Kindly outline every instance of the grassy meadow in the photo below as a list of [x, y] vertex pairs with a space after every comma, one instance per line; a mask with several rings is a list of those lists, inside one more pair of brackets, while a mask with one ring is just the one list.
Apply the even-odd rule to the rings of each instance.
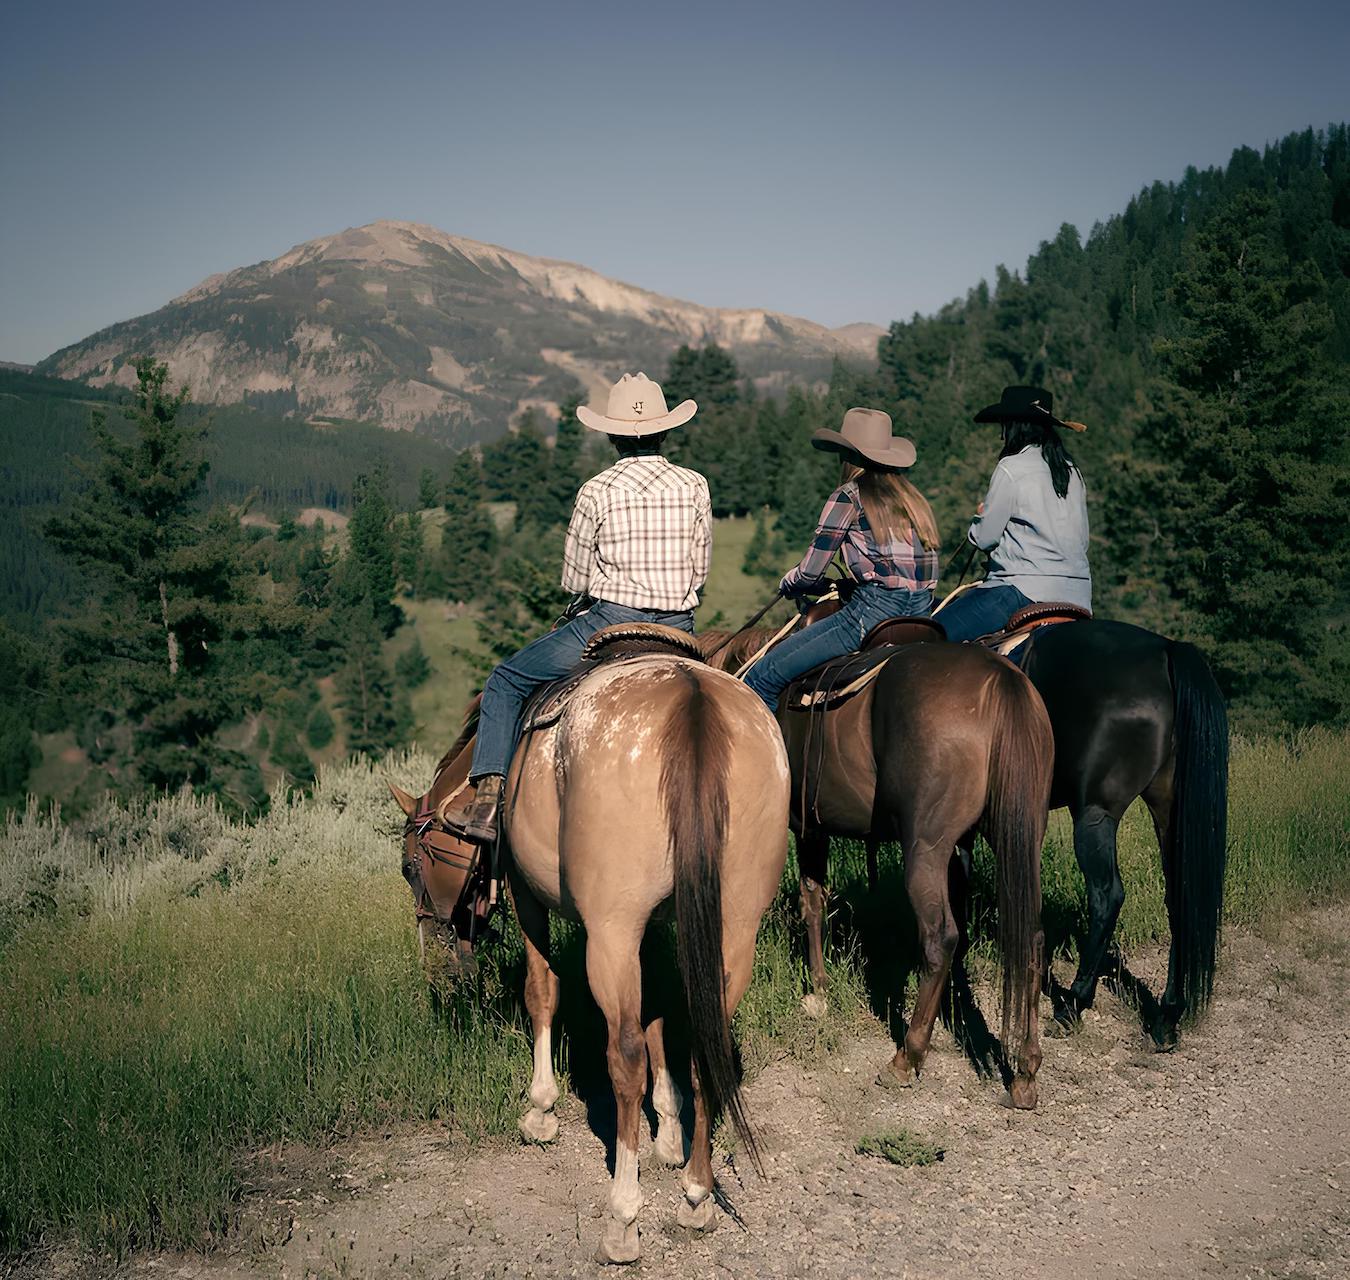
[[[407, 891], [398, 872], [401, 816], [384, 791], [385, 775], [419, 789], [431, 770], [430, 756], [416, 751], [377, 768], [356, 762], [327, 768], [308, 798], [276, 797], [269, 817], [252, 827], [229, 820], [215, 806], [182, 794], [127, 808], [104, 801], [77, 830], [36, 809], [10, 817], [0, 860], [0, 1241], [9, 1250], [67, 1231], [96, 1246], [202, 1245], [229, 1232], [250, 1151], [285, 1139], [321, 1143], [371, 1126], [420, 1121], [441, 1124], [455, 1138], [472, 1142], [512, 1134], [531, 1065], [521, 997], [522, 955], [510, 921], [474, 984], [432, 989], [420, 965]], [[1319, 731], [1289, 740], [1234, 744], [1228, 923], [1245, 926], [1350, 889], [1350, 737]], [[744, 1060], [751, 1073], [780, 1055], [807, 1056], [827, 1050], [855, 1025], [902, 995], [913, 962], [893, 922], [906, 916], [894, 854], [883, 859], [885, 893], [866, 903], [861, 849], [836, 846], [832, 1008], [819, 1022], [804, 1015], [792, 864], [763, 932], [754, 983], [737, 1019]], [[1166, 938], [1161, 879], [1147, 815], [1137, 806], [1122, 828], [1121, 857], [1129, 894], [1120, 926], [1125, 951]], [[583, 992], [581, 940], [571, 928], [555, 925], [565, 988], [561, 1019], [563, 1064], [599, 1080], [599, 1018]], [[1066, 825], [1056, 814], [1045, 854], [1046, 916], [1077, 923], [1084, 904]], [[985, 854], [975, 918], [987, 932], [992, 898]]]
[[[211, 803], [180, 794], [125, 807], [95, 794], [78, 824], [34, 806], [9, 818], [0, 845], [0, 1249], [13, 1250], [67, 1232], [98, 1248], [205, 1244], [228, 1234], [248, 1175], [248, 1154], [285, 1139], [318, 1143], [387, 1123], [434, 1122], [465, 1143], [512, 1136], [531, 1065], [522, 1000], [523, 953], [510, 920], [472, 984], [429, 983], [416, 944], [408, 893], [399, 873], [400, 813], [386, 795], [385, 776], [420, 793], [474, 686], [466, 655], [479, 651], [474, 612], [442, 601], [404, 601], [411, 623], [390, 642], [394, 651], [418, 637], [435, 674], [412, 694], [416, 739], [425, 746], [376, 767], [321, 757], [319, 784], [305, 797], [276, 792], [268, 817], [252, 826], [232, 820]], [[888, 1017], [911, 983], [917, 958], [906, 937], [901, 869], [893, 853], [883, 857], [883, 893], [867, 901], [861, 847], [835, 843], [831, 1012], [815, 1021], [803, 1012], [794, 865], [762, 931], [754, 982], [738, 1014], [738, 1035], [748, 1072], [780, 1056], [825, 1053], [866, 1016]], [[1237, 744], [1233, 760], [1228, 920], [1244, 925], [1350, 888], [1350, 737], [1314, 732], [1288, 741]], [[584, 990], [582, 940], [575, 929], [554, 925], [564, 986], [560, 1054], [571, 1088], [604, 1088], [601, 1021]], [[1162, 879], [1148, 816], [1137, 806], [1121, 830], [1121, 861], [1129, 892], [1120, 933], [1126, 950], [1166, 939]], [[713, 569], [699, 617], [700, 626], [737, 625], [766, 599], [766, 585], [739, 572], [752, 521], [719, 520]], [[1083, 895], [1064, 814], [1054, 815], [1045, 855], [1046, 917], [1052, 937], [1066, 935], [1083, 917]], [[992, 963], [992, 867], [986, 850], [979, 861], [976, 960]], [[56, 748], [47, 768], [77, 770]]]

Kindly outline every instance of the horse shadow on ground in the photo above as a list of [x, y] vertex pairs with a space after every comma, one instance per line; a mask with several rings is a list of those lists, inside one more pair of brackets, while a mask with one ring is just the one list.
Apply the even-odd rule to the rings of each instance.
[[[909, 1026], [903, 1011], [913, 1003], [923, 958], [916, 922], [904, 882], [903, 856], [898, 844], [883, 844], [879, 850], [877, 888], [871, 891], [858, 853], [846, 845], [840, 858], [832, 855], [831, 872], [834, 885], [828, 918], [829, 942], [836, 953], [855, 951], [862, 961], [860, 967], [870, 1011], [886, 1028], [896, 1046], [902, 1045]], [[959, 951], [941, 1003], [940, 1017], [979, 1079], [1000, 1078], [1006, 1088], [1014, 1076], [1000, 1041], [989, 1026], [977, 1002], [963, 958]], [[954, 859], [952, 892], [958, 891], [960, 871]]]
[[[617, 1136], [617, 1109], [607, 1062], [607, 1028], [605, 1018], [590, 992], [585, 965], [585, 932], [578, 926], [554, 919], [551, 923], [553, 967], [559, 978], [559, 1005], [554, 1021], [555, 1069], [567, 1092], [584, 1107], [587, 1126], [605, 1147], [607, 1168], [612, 1176]], [[676, 962], [673, 932], [665, 921], [654, 921], [642, 950], [644, 1024], [655, 1015], [665, 1017], [664, 1040], [668, 1067], [683, 1099], [682, 1120], [687, 1138], [694, 1120], [689, 1064], [691, 1045], [688, 1017]], [[525, 963], [514, 922], [502, 921], [499, 932], [488, 942], [474, 971], [448, 983], [442, 992], [432, 985], [439, 1016], [453, 1018], [455, 1003], [462, 998], [494, 1006], [509, 1023], [519, 1024], [526, 1038], [520, 1047], [522, 1062], [528, 1064], [529, 1017], [524, 1003]], [[650, 1138], [655, 1136], [657, 1117], [648, 1092], [642, 1104]], [[522, 1096], [521, 1111], [528, 1105]]]

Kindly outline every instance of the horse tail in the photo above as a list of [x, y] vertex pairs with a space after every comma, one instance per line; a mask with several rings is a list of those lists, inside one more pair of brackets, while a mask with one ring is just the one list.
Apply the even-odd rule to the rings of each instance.
[[758, 1142], [748, 1122], [741, 1093], [727, 1007], [723, 941], [721, 866], [728, 822], [728, 778], [731, 756], [731, 731], [725, 715], [708, 693], [697, 670], [680, 665], [683, 686], [662, 736], [661, 792], [669, 826], [669, 844], [673, 865], [678, 964], [690, 1016], [694, 1064], [710, 1119], [725, 1109], [756, 1170], [762, 1172]]
[[[1010, 665], [1002, 665], [992, 684], [990, 774], [984, 829], [996, 856], [999, 941], [1003, 957], [1003, 1043], [1010, 1047], [1012, 1030], [1034, 1027], [1041, 984], [1043, 937], [1041, 918], [1041, 849], [1046, 825], [1053, 768], [1053, 733], [1043, 703], [1029, 680]], [[1033, 1073], [1038, 1064], [1026, 1064]]]
[[1174, 707], [1174, 762], [1172, 795], [1168, 829], [1172, 875], [1167, 878], [1177, 984], [1187, 1015], [1197, 1019], [1207, 1007], [1212, 993], [1221, 923], [1225, 871], [1229, 741], [1226, 707], [1215, 678], [1199, 650], [1186, 642], [1168, 641], [1167, 652]]

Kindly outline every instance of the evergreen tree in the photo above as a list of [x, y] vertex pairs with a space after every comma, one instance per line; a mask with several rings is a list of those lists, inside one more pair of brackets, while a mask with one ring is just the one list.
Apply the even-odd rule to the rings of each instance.
[[407, 731], [406, 715], [396, 698], [394, 684], [382, 652], [382, 630], [372, 608], [368, 606], [352, 609], [347, 620], [347, 661], [338, 678], [338, 692], [346, 728], [346, 743], [348, 751], [378, 758], [404, 743]]
[[423, 510], [433, 508], [441, 504], [442, 498], [442, 486], [434, 471], [429, 468], [425, 468], [420, 472], [419, 481], [418, 506]]
[[1347, 539], [1343, 510], [1350, 398], [1343, 380], [1333, 378], [1319, 357], [1334, 325], [1326, 283], [1314, 262], [1288, 260], [1273, 200], [1248, 190], [1232, 201], [1192, 243], [1170, 293], [1181, 323], [1158, 347], [1170, 380], [1155, 384], [1153, 408], [1140, 425], [1139, 440], [1160, 463], [1141, 475], [1141, 506], [1157, 524], [1157, 553], [1166, 558], [1171, 593], [1194, 619], [1225, 690], [1278, 717], [1303, 721], [1336, 718], [1350, 708], [1350, 695], [1327, 663], [1329, 638], [1324, 616], [1345, 583]]
[[467, 600], [476, 597], [492, 575], [493, 559], [498, 540], [496, 527], [482, 503], [484, 485], [480, 464], [472, 452], [465, 450], [456, 457], [446, 491], [445, 514], [438, 564], [446, 595], [453, 600]]
[[425, 551], [421, 512], [409, 512], [396, 522], [397, 566], [399, 579], [410, 597], [415, 598], [421, 595], [426, 575], [427, 557]]
[[548, 471], [546, 490], [536, 508], [538, 522], [544, 525], [566, 525], [569, 521], [576, 494], [581, 482], [580, 466], [584, 429], [577, 418], [576, 410], [584, 401], [584, 396], [576, 393], [561, 404]]
[[369, 602], [373, 616], [383, 635], [392, 635], [402, 620], [402, 612], [394, 602], [396, 588], [394, 519], [389, 500], [387, 467], [381, 462], [371, 474], [358, 476], [353, 486], [355, 506], [348, 528], [348, 546], [341, 586], [343, 602], [349, 606], [363, 600]]
[[34, 738], [39, 704], [43, 696], [44, 673], [38, 651], [35, 645], [0, 622], [0, 688], [5, 691], [0, 701], [0, 810], [23, 805], [26, 797], [29, 773], [41, 760]]
[[222, 511], [203, 521], [199, 503], [207, 467], [202, 455], [203, 426], [183, 423], [186, 390], [167, 392], [167, 366], [148, 359], [138, 361], [132, 437], [124, 440], [96, 409], [91, 422], [95, 448], [81, 468], [87, 483], [78, 505], [47, 524], [47, 537], [82, 568], [94, 598], [83, 615], [61, 627], [61, 695], [90, 718], [89, 740], [110, 772], [126, 786], [174, 787], [187, 783], [216, 793], [247, 809], [266, 799], [256, 763], [222, 744], [218, 732], [264, 695], [289, 664], [286, 653], [300, 619], [284, 609], [270, 610], [258, 600], [238, 519]]
[[395, 674], [401, 687], [411, 689], [419, 687], [429, 679], [432, 673], [432, 669], [421, 644], [420, 637], [415, 635], [411, 645], [399, 655], [395, 663]]

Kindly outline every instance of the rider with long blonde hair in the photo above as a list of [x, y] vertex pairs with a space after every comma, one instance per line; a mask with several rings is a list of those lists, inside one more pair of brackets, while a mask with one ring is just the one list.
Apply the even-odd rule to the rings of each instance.
[[893, 435], [890, 416], [876, 409], [856, 408], [847, 411], [840, 431], [818, 430], [812, 436], [812, 446], [844, 455], [844, 478], [825, 503], [810, 550], [780, 582], [780, 592], [791, 599], [820, 585], [836, 552], [842, 549], [845, 568], [856, 585], [844, 607], [825, 620], [801, 630], [773, 648], [751, 669], [746, 682], [775, 711], [782, 691], [794, 677], [828, 660], [859, 650], [866, 633], [888, 619], [929, 614], [938, 573], [939, 538], [930, 505], [905, 474], [917, 456], [913, 443]]

